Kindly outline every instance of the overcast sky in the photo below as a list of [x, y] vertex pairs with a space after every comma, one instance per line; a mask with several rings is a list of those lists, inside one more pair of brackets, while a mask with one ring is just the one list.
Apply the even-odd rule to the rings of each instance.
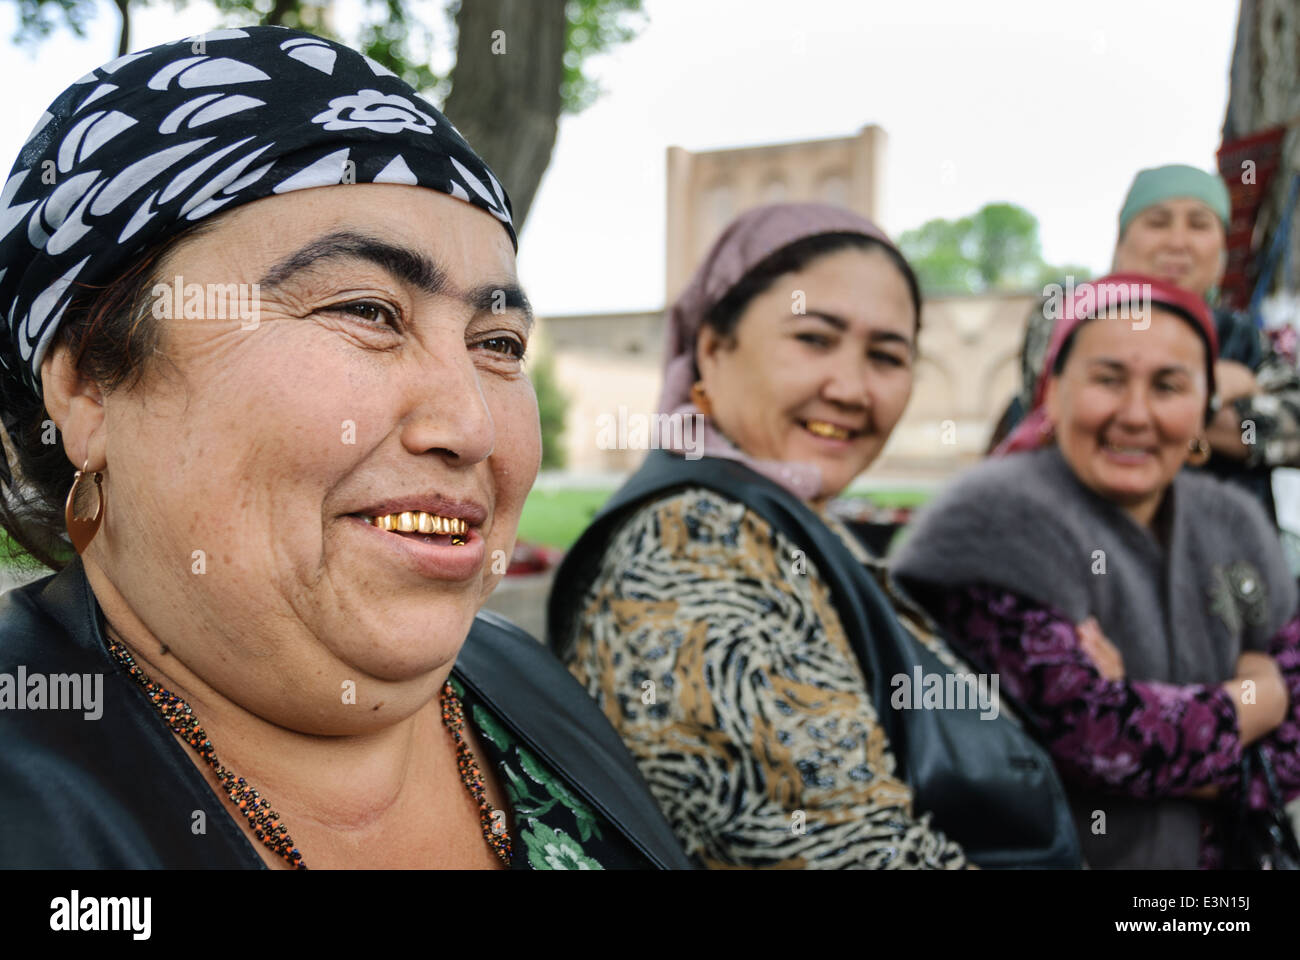
[[[850, 135], [872, 122], [887, 132], [882, 223], [894, 235], [932, 218], [965, 216], [988, 202], [1016, 202], [1039, 217], [1045, 258], [1105, 270], [1109, 262], [1119, 204], [1136, 169], [1174, 161], [1212, 168], [1224, 115], [1237, 0], [1090, 0], [1086, 3], [997, 0], [645, 0], [649, 21], [637, 40], [592, 65], [607, 92], [590, 110], [562, 121], [557, 148], [521, 240], [521, 278], [540, 314], [657, 308], [664, 304], [665, 147], [675, 144], [694, 150]], [[32, 55], [13, 48], [14, 4], [0, 2], [0, 114], [0, 165], [6, 173], [38, 115], [66, 85], [116, 53], [116, 11], [105, 1], [85, 42], [63, 31]], [[136, 16], [136, 49], [210, 29], [217, 21], [196, 4], [182, 17], [163, 5]]]

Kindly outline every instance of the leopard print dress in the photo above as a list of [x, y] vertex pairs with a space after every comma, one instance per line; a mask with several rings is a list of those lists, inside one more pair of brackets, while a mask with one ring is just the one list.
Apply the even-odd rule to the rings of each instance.
[[[909, 787], [895, 775], [895, 760], [825, 584], [804, 554], [757, 515], [717, 493], [693, 487], [653, 500], [635, 511], [610, 541], [600, 573], [584, 597], [567, 664], [620, 733], [686, 852], [708, 868], [900, 868], [949, 869], [969, 867], [961, 849], [913, 808]], [[838, 520], [822, 517], [887, 591], [903, 624], [956, 671], [970, 672], [931, 631], [927, 620], [898, 594], [881, 565]]]

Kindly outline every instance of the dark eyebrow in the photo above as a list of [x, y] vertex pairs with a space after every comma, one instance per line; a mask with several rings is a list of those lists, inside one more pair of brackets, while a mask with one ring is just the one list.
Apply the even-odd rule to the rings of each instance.
[[[433, 295], [451, 293], [445, 273], [428, 257], [414, 250], [353, 231], [338, 231], [318, 238], [278, 261], [267, 271], [259, 284], [266, 289], [286, 284], [294, 275], [333, 259], [358, 259], [372, 263], [418, 290]], [[529, 330], [533, 326], [534, 316], [531, 305], [520, 286], [512, 282], [482, 284], [459, 298], [481, 312], [492, 311], [504, 294], [504, 308], [523, 311]]]
[[[841, 332], [846, 331], [850, 325], [845, 319], [837, 315], [818, 310], [814, 310], [799, 314], [793, 314], [794, 317], [811, 317], [819, 319], [834, 327]], [[910, 348], [913, 344], [911, 339], [894, 331], [880, 330], [872, 330], [869, 335], [869, 339], [874, 342], [897, 342]]]
[[[1192, 369], [1180, 363], [1159, 368], [1155, 372], [1155, 376], [1165, 376], [1171, 374], [1193, 375]], [[1088, 362], [1092, 365], [1101, 365], [1127, 373], [1128, 369], [1127, 365], [1116, 359], [1101, 357], [1103, 358], [1093, 358]]]
[[530, 302], [519, 285], [512, 282], [495, 284], [491, 283], [481, 285], [470, 291], [464, 301], [480, 312], [491, 312], [498, 304], [502, 295], [504, 298], [503, 308], [518, 310], [524, 313], [528, 330], [532, 328], [534, 321], [534, 313]]
[[263, 287], [273, 288], [284, 284], [297, 273], [329, 260], [344, 258], [365, 260], [380, 267], [392, 275], [427, 293], [434, 294], [445, 292], [446, 277], [433, 261], [418, 252], [368, 236], [350, 231], [340, 231], [317, 238], [276, 263], [267, 272], [260, 282]]

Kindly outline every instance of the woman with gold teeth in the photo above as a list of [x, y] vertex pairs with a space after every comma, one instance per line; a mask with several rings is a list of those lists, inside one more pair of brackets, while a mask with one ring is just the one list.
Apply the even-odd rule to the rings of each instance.
[[890, 681], [901, 675], [972, 672], [893, 589], [883, 567], [825, 507], [880, 455], [911, 394], [922, 303], [915, 276], [901, 254], [874, 224], [842, 208], [782, 203], [747, 211], [725, 229], [670, 312], [662, 415], [703, 418], [703, 450], [654, 451], [567, 555], [551, 595], [549, 640], [624, 738], [687, 853], [709, 868], [963, 868], [969, 866], [1075, 866], [1079, 853], [1063, 792], [1046, 756], [1005, 715], [983, 720], [967, 710], [906, 712], [895, 707]]
[[[78, 80], [43, 113], [0, 193], [0, 312], [11, 324], [0, 353], [0, 410], [7, 433], [0, 518], [11, 542], [59, 572], [0, 599], [0, 868], [379, 868], [578, 869], [688, 866], [618, 736], [560, 664], [530, 636], [480, 609], [501, 576], [491, 558], [511, 553], [522, 506], [540, 463], [537, 399], [522, 363], [533, 317], [517, 281], [510, 201], [490, 170], [438, 111], [390, 71], [348, 47], [295, 30], [248, 26], [126, 54]], [[23, 710], [4, 702], [4, 676], [102, 675], [103, 717], [37, 708], [38, 688], [17, 691]], [[254, 290], [258, 324], [151, 309], [150, 289], [174, 278], [188, 288]]]

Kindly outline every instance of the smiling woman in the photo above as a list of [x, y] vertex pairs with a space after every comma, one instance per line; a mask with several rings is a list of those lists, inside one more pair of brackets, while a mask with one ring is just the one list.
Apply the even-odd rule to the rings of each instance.
[[[4, 524], [11, 536], [59, 573], [0, 600], [0, 672], [103, 674], [104, 717], [0, 711], [0, 865], [94, 867], [672, 867], [686, 864], [624, 748], [576, 683], [531, 637], [479, 609], [500, 578], [541, 453], [536, 398], [523, 366], [533, 315], [517, 279], [509, 202], [491, 172], [435, 109], [384, 69], [349, 49], [296, 31], [261, 27], [222, 31], [121, 57], [77, 82], [41, 119], [4, 188], [0, 225], [0, 310], [13, 324], [3, 357], [3, 415], [13, 459], [5, 469]], [[232, 294], [255, 303], [253, 312], [214, 309], [214, 298]], [[48, 162], [59, 172], [52, 185], [38, 174]]]
[[703, 457], [657, 452], [612, 499], [565, 559], [550, 601], [550, 640], [622, 734], [687, 852], [708, 868], [959, 869], [974, 864], [1072, 866], [1078, 851], [1059, 786], [1047, 760], [1004, 714], [966, 725], [965, 698], [955, 711], [907, 712], [889, 691], [923, 672], [951, 691], [972, 672], [893, 587], [883, 565], [824, 507], [877, 458], [911, 396], [921, 296], [909, 264], [875, 225], [846, 210], [819, 205], [781, 204], [748, 211], [727, 227], [672, 310], [661, 413], [698, 416], [705, 421]]
[[[1005, 444], [1007, 454], [966, 472], [917, 518], [893, 564], [900, 582], [941, 623], [973, 663], [1002, 676], [1002, 689], [1048, 744], [1067, 782], [1086, 857], [1092, 867], [1260, 867], [1239, 821], [1244, 802], [1268, 817], [1300, 792], [1300, 604], [1277, 538], [1262, 510], [1246, 493], [1183, 465], [1204, 452], [1218, 344], [1213, 320], [1201, 297], [1151, 276], [1125, 273], [1079, 287], [1053, 332], [1034, 410]], [[1265, 766], [1273, 768], [1282, 794], [1270, 797]]]

